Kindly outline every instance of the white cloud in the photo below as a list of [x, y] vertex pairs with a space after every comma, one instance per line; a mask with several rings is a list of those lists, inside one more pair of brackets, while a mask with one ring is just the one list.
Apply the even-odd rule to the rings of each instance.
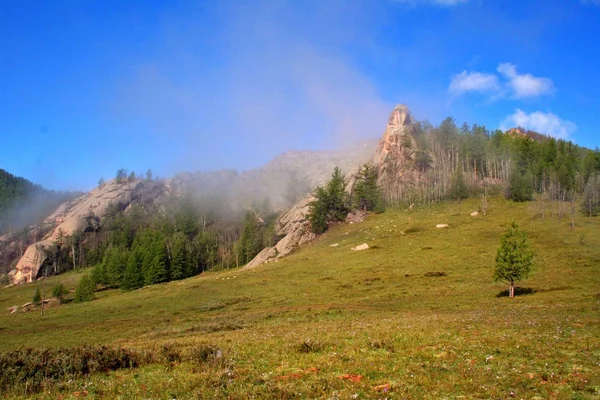
[[576, 131], [577, 127], [575, 123], [564, 120], [552, 113], [545, 113], [540, 111], [536, 111], [529, 114], [526, 113], [520, 109], [516, 109], [514, 114], [507, 116], [501, 123], [501, 129], [506, 130], [512, 127], [520, 127], [558, 138], [566, 139], [574, 132]]
[[449, 93], [456, 95], [471, 91], [478, 92], [495, 92], [499, 90], [498, 76], [492, 74], [488, 74], [477, 72], [469, 72], [465, 70], [452, 78], [449, 88]]
[[490, 95], [490, 99], [497, 99], [503, 97], [511, 97], [515, 99], [521, 99], [552, 94], [555, 88], [552, 80], [542, 77], [536, 77], [530, 74], [519, 74], [516, 69], [516, 65], [509, 63], [502, 63], [497, 67], [497, 71], [500, 75], [465, 70], [458, 74], [453, 76], [448, 89], [449, 93], [453, 95], [460, 95], [467, 92], [475, 92], [486, 93]]
[[498, 66], [497, 71], [509, 80], [508, 85], [512, 90], [513, 96], [517, 98], [536, 97], [541, 95], [553, 93], [554, 89], [553, 82], [547, 78], [535, 77], [530, 74], [518, 74], [515, 65], [508, 63], [503, 63]]

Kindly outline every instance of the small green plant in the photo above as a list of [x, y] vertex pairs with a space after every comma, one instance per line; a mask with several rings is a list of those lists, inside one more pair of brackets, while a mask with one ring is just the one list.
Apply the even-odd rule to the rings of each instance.
[[494, 274], [494, 280], [504, 282], [509, 284], [509, 297], [513, 299], [515, 292], [515, 282], [519, 281], [528, 277], [533, 266], [534, 254], [528, 242], [526, 233], [513, 221], [505, 233], [501, 236], [501, 244], [497, 251], [496, 262], [496, 266]]
[[41, 293], [39, 288], [37, 288], [34, 294], [32, 301], [35, 305], [40, 305], [42, 300]]
[[310, 339], [306, 339], [298, 345], [296, 346], [296, 350], [300, 353], [317, 353], [323, 350], [324, 347], [323, 344], [314, 341]]
[[94, 299], [94, 293], [96, 286], [95, 282], [89, 274], [85, 274], [80, 280], [75, 292], [75, 302], [81, 302], [90, 301]]
[[189, 360], [199, 365], [207, 363], [216, 363], [222, 361], [223, 357], [222, 351], [216, 346], [211, 344], [200, 344], [192, 349], [188, 354]]
[[68, 292], [64, 285], [63, 284], [59, 284], [54, 287], [52, 291], [52, 296], [58, 300], [61, 304], [63, 303], [65, 299], [64, 298]]

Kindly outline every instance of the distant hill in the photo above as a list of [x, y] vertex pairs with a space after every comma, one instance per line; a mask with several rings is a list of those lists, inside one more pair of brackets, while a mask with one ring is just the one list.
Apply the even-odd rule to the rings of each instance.
[[48, 215], [60, 204], [78, 195], [78, 193], [53, 191], [45, 189], [41, 186], [33, 183], [26, 179], [14, 175], [0, 168], [0, 234], [12, 230], [17, 230], [36, 223]]

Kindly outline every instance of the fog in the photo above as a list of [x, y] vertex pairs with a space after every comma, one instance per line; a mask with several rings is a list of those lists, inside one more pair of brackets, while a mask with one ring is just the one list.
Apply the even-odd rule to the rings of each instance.
[[[150, 128], [150, 141], [166, 151], [155, 155], [165, 158], [161, 173], [168, 175], [184, 170], [206, 170], [227, 167], [246, 169], [259, 166], [283, 151], [294, 149], [319, 149], [341, 147], [362, 138], [375, 138], [384, 131], [386, 119], [394, 104], [385, 100], [369, 77], [343, 49], [351, 44], [357, 48], [374, 46], [364, 38], [373, 36], [371, 25], [378, 17], [376, 8], [366, 14], [360, 11], [369, 8], [368, 3], [326, 2], [309, 2], [311, 6], [302, 8], [280, 1], [235, 2], [225, 1], [202, 7], [193, 5], [188, 9], [164, 15], [161, 21], [160, 49], [156, 58], [137, 66], [122, 84], [112, 105], [112, 111], [125, 123], [143, 120]], [[205, 19], [212, 19], [211, 29], [202, 26]]]

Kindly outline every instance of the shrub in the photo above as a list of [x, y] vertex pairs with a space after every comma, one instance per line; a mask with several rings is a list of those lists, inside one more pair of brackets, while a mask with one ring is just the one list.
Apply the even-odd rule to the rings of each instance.
[[94, 293], [96, 285], [94, 281], [90, 275], [86, 273], [80, 280], [75, 292], [75, 302], [81, 302], [90, 301], [94, 299]]
[[32, 302], [36, 305], [40, 305], [42, 300], [40, 290], [41, 289], [37, 288], [32, 299]]
[[35, 392], [40, 391], [46, 381], [58, 381], [76, 378], [93, 373], [110, 371], [125, 368], [134, 368], [138, 366], [140, 358], [138, 354], [130, 350], [120, 348], [82, 346], [68, 349], [22, 349], [0, 354], [0, 391], [17, 390], [24, 386]]
[[62, 283], [54, 287], [52, 291], [52, 296], [58, 300], [61, 305], [64, 301], [64, 297], [68, 292]]

